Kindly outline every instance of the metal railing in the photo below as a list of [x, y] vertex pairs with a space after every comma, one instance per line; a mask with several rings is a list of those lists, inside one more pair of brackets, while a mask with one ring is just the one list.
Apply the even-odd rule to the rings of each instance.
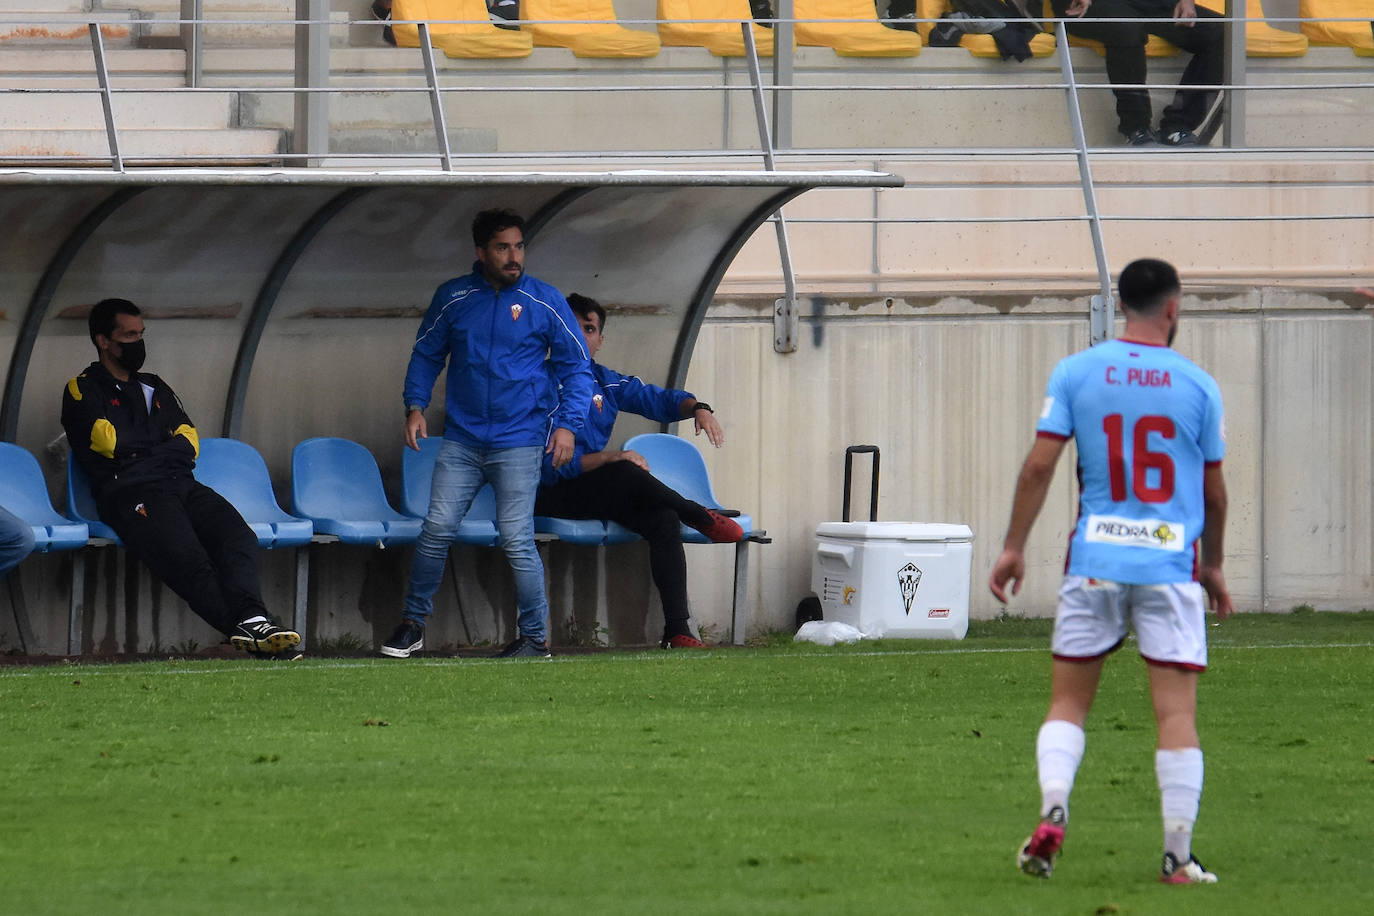
[[[191, 93], [241, 91], [267, 95], [289, 93], [295, 104], [290, 152], [233, 155], [233, 161], [308, 167], [354, 159], [437, 160], [439, 169], [450, 172], [462, 159], [491, 159], [491, 154], [453, 152], [445, 109], [446, 98], [515, 91], [556, 94], [713, 92], [728, 97], [746, 91], [754, 107], [757, 147], [708, 150], [587, 151], [560, 155], [630, 159], [761, 159], [765, 170], [777, 170], [780, 161], [798, 161], [800, 157], [947, 156], [1072, 156], [1077, 166], [1084, 213], [1051, 217], [1015, 216], [1005, 221], [1083, 221], [1089, 225], [1100, 292], [1092, 303], [1093, 340], [1109, 335], [1113, 316], [1109, 263], [1102, 231], [1104, 220], [1152, 218], [1104, 215], [1099, 210], [1092, 170], [1092, 159], [1118, 151], [1089, 146], [1079, 99], [1083, 92], [1125, 88], [1160, 89], [1160, 85], [1142, 84], [1128, 86], [1082, 81], [1075, 71], [1065, 19], [1036, 20], [1054, 27], [1059, 75], [1058, 82], [1003, 82], [997, 85], [960, 83], [919, 84], [922, 92], [961, 93], [975, 92], [1062, 91], [1072, 142], [1063, 147], [896, 149], [799, 149], [793, 145], [793, 99], [797, 93], [910, 92], [910, 84], [797, 83], [791, 47], [795, 25], [828, 20], [799, 20], [792, 17], [792, 0], [780, 0], [772, 25], [775, 45], [770, 83], [765, 81], [751, 20], [698, 20], [738, 26], [744, 45], [748, 83], [648, 85], [627, 82], [530, 87], [443, 85], [433, 49], [431, 22], [416, 22], [424, 86], [331, 86], [329, 31], [339, 25], [329, 19], [329, 0], [296, 0], [297, 19], [269, 23], [294, 28], [294, 86], [205, 87], [203, 27], [215, 21], [204, 17], [202, 0], [182, 0], [178, 27], [185, 56], [185, 87], [113, 87], [100, 22], [87, 23], [96, 89], [31, 87], [3, 92], [99, 94], [109, 155], [81, 161], [103, 161], [116, 173], [151, 159], [130, 157], [122, 147], [115, 100], [120, 93]], [[379, 150], [375, 153], [342, 153], [330, 151], [329, 100], [338, 93], [421, 93], [428, 99], [436, 153]], [[1221, 151], [1246, 149], [1246, 94], [1279, 91], [1374, 90], [1374, 81], [1250, 83], [1247, 79], [1245, 17], [1229, 15], [1219, 20], [1227, 31], [1226, 82], [1217, 88], [1226, 99]], [[796, 287], [786, 223], [780, 212], [774, 219], [786, 293], [775, 312], [776, 348], [783, 352], [796, 347]], [[224, 162], [225, 155], [154, 156], [151, 161], [187, 163]], [[999, 222], [1003, 217], [918, 217], [913, 223]], [[1369, 219], [1369, 214], [1316, 214], [1296, 217], [1273, 215], [1256, 219]], [[560, 153], [551, 150], [500, 154], [504, 160], [547, 158]], [[72, 162], [71, 157], [23, 155], [23, 161]], [[378, 29], [404, 23], [367, 20], [347, 24]], [[1374, 154], [1374, 146], [1333, 148], [1346, 153]], [[656, 25], [659, 20], [617, 20], [610, 24]], [[1269, 22], [1292, 23], [1302, 20], [1274, 19]]]

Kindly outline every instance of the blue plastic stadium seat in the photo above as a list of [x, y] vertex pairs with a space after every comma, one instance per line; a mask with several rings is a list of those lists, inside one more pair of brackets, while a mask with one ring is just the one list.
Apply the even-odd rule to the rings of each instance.
[[[718, 510], [724, 509], [713, 493], [705, 463], [699, 451], [691, 442], [673, 435], [658, 433], [649, 433], [633, 437], [625, 443], [624, 450], [637, 451], [645, 457], [652, 475], [682, 495], [707, 508]], [[683, 542], [701, 544], [710, 543], [709, 539], [696, 530], [683, 525]], [[743, 530], [745, 539], [752, 534], [752, 518], [742, 514], [733, 518]]]
[[[404, 446], [402, 458], [402, 513], [421, 520], [427, 515], [431, 492], [431, 484], [438, 452], [444, 440], [440, 437], [429, 437], [419, 440], [419, 452]], [[499, 533], [497, 529], [494, 492], [488, 483], [478, 491], [455, 536], [457, 542], [480, 546], [496, 546], [499, 542]]]
[[20, 446], [6, 442], [0, 444], [0, 506], [29, 524], [33, 531], [36, 550], [40, 552], [75, 549], [86, 546], [89, 536], [87, 524], [63, 517], [52, 506], [41, 469], [33, 455]]
[[364, 446], [343, 438], [317, 437], [300, 442], [293, 451], [291, 513], [296, 516], [311, 519], [316, 533], [336, 536], [343, 543], [388, 546], [413, 543], [419, 536], [421, 520], [397, 513], [388, 502], [376, 461]]
[[225, 438], [200, 439], [200, 451], [195, 470], [196, 479], [217, 492], [233, 505], [256, 535], [261, 547], [268, 549], [308, 544], [315, 531], [310, 519], [296, 518], [283, 511], [276, 501], [267, 467], [261, 455], [250, 445], [242, 441]]
[[99, 519], [95, 501], [86, 476], [76, 460], [69, 457], [67, 464], [67, 513], [72, 519], [87, 525], [90, 537], [108, 540], [117, 545], [122, 544], [115, 531]]

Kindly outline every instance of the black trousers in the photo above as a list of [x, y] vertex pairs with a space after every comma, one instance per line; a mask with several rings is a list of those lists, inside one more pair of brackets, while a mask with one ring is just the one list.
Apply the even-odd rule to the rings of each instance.
[[707, 526], [711, 519], [703, 507], [666, 486], [646, 471], [627, 461], [612, 461], [574, 478], [538, 488], [534, 514], [571, 519], [598, 519], [616, 522], [642, 536], [649, 545], [651, 576], [661, 595], [667, 636], [687, 634], [689, 616], [686, 583], [686, 561], [681, 539], [680, 522], [695, 526]]
[[227, 635], [238, 622], [267, 613], [261, 594], [257, 538], [231, 504], [213, 490], [187, 477], [147, 484], [133, 484], [100, 497], [98, 505], [100, 519], [116, 531], [126, 547], [209, 624]]
[[[1222, 17], [1198, 5], [1196, 23], [1188, 27], [1171, 19], [1176, 0], [1093, 0], [1084, 18], [1068, 21], [1066, 30], [1074, 36], [1101, 42], [1105, 48], [1105, 65], [1110, 84], [1144, 84], [1147, 76], [1145, 44], [1151, 33], [1193, 55], [1180, 80], [1181, 87], [1212, 87], [1224, 83], [1224, 24], [1213, 21]], [[1196, 129], [1205, 117], [1217, 90], [1181, 88], [1163, 113], [1160, 125], [1161, 133]], [[1151, 127], [1152, 113], [1148, 91], [1136, 89], [1114, 89], [1120, 132], [1127, 136], [1140, 129]], [[1056, 17], [1064, 17], [1069, 0], [1050, 0]], [[1158, 22], [1119, 22], [1119, 18], [1160, 17]]]

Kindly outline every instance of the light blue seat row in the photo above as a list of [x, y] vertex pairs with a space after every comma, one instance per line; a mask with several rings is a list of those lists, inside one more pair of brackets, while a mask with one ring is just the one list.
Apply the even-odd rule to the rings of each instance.
[[381, 547], [415, 543], [420, 533], [420, 519], [397, 512], [388, 502], [376, 460], [364, 446], [346, 439], [331, 437], [315, 437], [299, 443], [292, 452], [291, 509], [293, 514], [311, 519], [317, 534], [332, 535], [344, 543], [373, 545]]
[[[654, 476], [686, 497], [708, 508], [727, 512], [714, 495], [703, 457], [692, 443], [675, 436], [664, 434], [646, 434], [631, 438], [624, 447], [644, 455]], [[553, 536], [564, 543], [593, 546], [627, 543], [641, 539], [637, 534], [614, 522], [535, 516], [535, 533]], [[432, 437], [420, 441], [420, 452], [406, 448], [403, 453], [403, 512], [422, 518], [428, 509], [432, 474], [441, 439]], [[734, 518], [744, 531], [744, 539], [736, 546], [733, 621], [734, 642], [743, 643], [747, 590], [747, 542], [768, 543], [765, 531], [754, 531], [751, 516], [735, 514]], [[494, 497], [489, 485], [483, 487], [463, 523], [457, 540], [464, 543], [490, 545], [499, 543], [494, 524]], [[682, 538], [685, 543], [706, 544], [711, 542], [697, 530], [682, 525]], [[493, 539], [487, 541], [487, 526]]]
[[200, 452], [194, 472], [196, 479], [217, 492], [233, 505], [256, 535], [260, 546], [265, 549], [302, 546], [309, 543], [314, 533], [314, 525], [310, 519], [294, 517], [281, 509], [276, 500], [267, 466], [260, 454], [249, 443], [227, 438], [200, 439]]
[[0, 505], [29, 524], [33, 531], [36, 550], [40, 552], [74, 549], [85, 546], [89, 538], [89, 528], [83, 521], [70, 519], [58, 513], [49, 499], [46, 482], [36, 458], [25, 449], [12, 443], [0, 443]]
[[[419, 450], [402, 447], [402, 513], [421, 520], [426, 516], [430, 500], [432, 479], [438, 452], [444, 441], [442, 437], [430, 437], [418, 440]], [[494, 490], [488, 483], [478, 491], [455, 536], [455, 540], [461, 543], [478, 546], [497, 546], [500, 540], [497, 526]]]
[[[12, 443], [0, 442], [0, 505], [29, 525], [34, 536], [35, 550], [39, 552], [76, 550], [87, 545], [90, 530], [84, 522], [64, 517], [52, 505], [42, 471], [35, 457], [25, 449]], [[13, 613], [22, 650], [28, 653], [35, 644], [18, 575], [7, 576]], [[69, 649], [79, 622], [84, 584], [84, 569], [79, 553], [74, 563], [73, 589], [69, 599]]]

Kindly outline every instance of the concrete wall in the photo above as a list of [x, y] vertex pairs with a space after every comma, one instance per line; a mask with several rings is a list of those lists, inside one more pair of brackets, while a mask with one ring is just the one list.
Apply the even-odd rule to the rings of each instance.
[[[719, 301], [702, 329], [687, 386], [715, 405], [728, 433], [724, 450], [703, 449], [721, 501], [748, 510], [776, 541], [752, 550], [750, 635], [791, 626], [796, 603], [808, 594], [816, 523], [839, 518], [843, 451], [848, 444], [871, 443], [882, 448], [881, 520], [961, 522], [974, 528], [972, 615], [983, 618], [1001, 612], [983, 585], [1003, 533], [1017, 469], [1028, 448], [1046, 377], [1055, 360], [1087, 344], [1085, 289], [1076, 294], [812, 298], [800, 350], [786, 356], [772, 352], [771, 298]], [[1226, 401], [1229, 453], [1225, 465], [1231, 497], [1227, 574], [1240, 609], [1275, 611], [1306, 603], [1325, 608], [1356, 609], [1374, 606], [1374, 321], [1374, 311], [1346, 290], [1204, 289], [1188, 295], [1177, 348], [1216, 375]], [[641, 544], [596, 550], [553, 545], [545, 549], [556, 643], [594, 638], [622, 645], [652, 642], [662, 621]], [[316, 546], [310, 595], [314, 633], [331, 641], [349, 634], [375, 644], [396, 624], [411, 551]], [[126, 613], [123, 563], [108, 549], [93, 555], [83, 627], [88, 648], [100, 651], [214, 643], [216, 637], [173, 596], [142, 577], [140, 610]], [[500, 642], [513, 632], [513, 595], [504, 559], [497, 550], [459, 548], [437, 602], [430, 645]], [[1075, 506], [1070, 449], [1030, 542], [1028, 585], [1010, 610], [1036, 616], [1051, 613]], [[399, 421], [390, 394], [399, 381], [408, 328], [389, 320], [368, 331], [395, 365], [375, 367], [376, 398], [357, 394], [339, 420], [380, 429], [395, 420], [396, 455], [378, 454], [389, 468], [399, 456]], [[52, 652], [63, 644], [70, 555], [34, 557], [20, 568], [39, 639]], [[730, 549], [688, 546], [693, 614], [710, 637], [723, 638], [729, 626]], [[289, 616], [293, 568], [289, 552], [263, 553], [265, 583], [273, 610]], [[632, 363], [636, 317], [615, 315], [603, 355], [607, 365]], [[331, 372], [328, 339], [294, 350], [307, 371]], [[856, 507], [865, 505], [867, 463], [857, 465]], [[285, 438], [299, 418], [277, 416], [273, 434]], [[164, 374], [190, 381], [190, 365]], [[626, 422], [617, 438], [649, 427]], [[158, 346], [174, 343], [164, 322]]]

